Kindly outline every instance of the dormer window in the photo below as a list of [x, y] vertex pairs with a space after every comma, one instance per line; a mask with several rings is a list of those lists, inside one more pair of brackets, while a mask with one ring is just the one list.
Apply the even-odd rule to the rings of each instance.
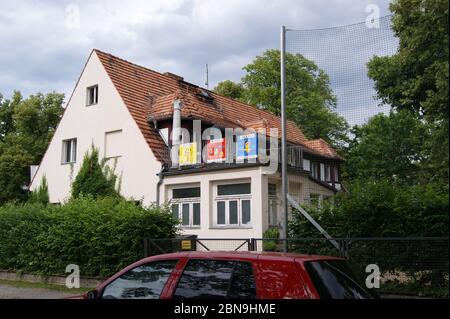
[[87, 106], [94, 105], [98, 103], [98, 85], [93, 85], [95, 86], [88, 87], [87, 90], [86, 104]]

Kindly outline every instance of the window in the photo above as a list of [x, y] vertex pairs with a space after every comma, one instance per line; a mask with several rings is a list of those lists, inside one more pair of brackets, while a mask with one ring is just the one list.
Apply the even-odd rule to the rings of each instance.
[[123, 147], [122, 130], [116, 130], [118, 131], [106, 132], [105, 135], [105, 158], [109, 159], [110, 158], [120, 157], [122, 154]]
[[251, 184], [249, 183], [246, 183], [242, 184], [237, 184], [219, 185], [218, 188], [218, 194], [219, 196], [224, 195], [233, 195], [250, 194], [251, 192]]
[[172, 271], [177, 263], [177, 260], [170, 260], [166, 261], [158, 261], [139, 266], [127, 272], [112, 282], [104, 289], [102, 297], [104, 299], [158, 299]]
[[330, 180], [331, 182], [331, 169], [330, 165], [326, 164], [324, 166], [324, 171], [325, 181], [329, 182]]
[[276, 226], [277, 224], [277, 209], [278, 205], [277, 198], [277, 193], [276, 184], [268, 184], [268, 213], [269, 217], [268, 215], [269, 226]]
[[159, 133], [166, 145], [169, 145], [169, 129], [167, 128], [162, 128], [164, 129], [159, 129]]
[[304, 159], [303, 162], [303, 169], [307, 171], [311, 171], [311, 164], [310, 160], [306, 159]]
[[98, 103], [98, 85], [93, 85], [95, 86], [88, 87], [87, 90], [86, 104], [87, 106], [94, 105]]
[[180, 220], [183, 227], [199, 227], [200, 225], [201, 212], [200, 211], [200, 187], [193, 187], [189, 188], [178, 188], [172, 190], [172, 213], [175, 218]]
[[251, 183], [240, 183], [238, 184], [226, 184], [217, 186], [217, 192], [215, 210], [216, 211], [215, 226], [224, 227], [246, 227], [250, 226], [251, 218]]
[[338, 166], [334, 166], [334, 180], [335, 182], [339, 182], [339, 170]]
[[320, 179], [321, 181], [325, 181], [325, 164], [321, 163], [320, 164]]
[[208, 260], [194, 259], [189, 261], [178, 283], [174, 296], [175, 299], [194, 298], [205, 298], [222, 299], [229, 298], [238, 299], [243, 298], [248, 299], [252, 299], [256, 298], [256, 286], [251, 263], [247, 262], [220, 260]]
[[75, 138], [73, 139], [63, 140], [62, 155], [62, 163], [64, 164], [71, 163], [75, 163], [76, 161], [76, 157], [77, 139]]
[[316, 162], [311, 162], [311, 171], [312, 177], [317, 179], [318, 177], [318, 166]]
[[306, 262], [305, 267], [321, 298], [344, 299], [361, 299], [377, 297], [375, 294], [366, 288], [357, 271], [347, 261], [335, 260], [329, 260], [327, 261], [322, 261]]

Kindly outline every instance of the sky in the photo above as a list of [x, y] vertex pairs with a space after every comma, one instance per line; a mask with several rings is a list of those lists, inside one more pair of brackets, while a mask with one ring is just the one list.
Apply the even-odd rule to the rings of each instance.
[[[107, 0], [76, 1], [24, 0], [18, 1], [0, 0], [0, 93], [9, 98], [14, 90], [20, 90], [24, 96], [39, 92], [44, 93], [54, 91], [65, 93], [68, 99], [92, 49], [96, 48], [157, 71], [174, 73], [183, 76], [186, 81], [203, 86], [205, 81], [205, 65], [209, 64], [209, 87], [213, 88], [218, 82], [229, 79], [237, 82], [244, 74], [241, 68], [268, 49], [280, 47], [280, 27], [284, 25], [295, 30], [326, 28], [351, 24], [365, 21], [370, 14], [389, 15], [389, 0], [238, 0], [131, 0], [125, 1]], [[324, 55], [313, 53], [319, 59], [317, 63], [331, 73], [335, 72]], [[339, 105], [348, 115], [355, 105], [340, 99]], [[345, 92], [345, 79], [333, 84], [336, 92]], [[298, 46], [292, 47], [304, 54], [306, 44], [297, 36]], [[313, 43], [320, 43], [319, 38], [313, 35], [308, 38]], [[327, 52], [321, 47], [317, 52]], [[351, 87], [349, 91], [355, 91], [357, 87]], [[316, 35], [330, 36], [320, 32]], [[354, 52], [359, 49], [352, 44]]]

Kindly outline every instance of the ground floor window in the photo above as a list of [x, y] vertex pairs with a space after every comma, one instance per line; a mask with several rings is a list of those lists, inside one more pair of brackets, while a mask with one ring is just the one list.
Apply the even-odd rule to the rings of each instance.
[[215, 226], [222, 227], [249, 227], [251, 224], [251, 183], [240, 183], [238, 184], [230, 184], [218, 185], [216, 189], [215, 206]]
[[174, 217], [180, 220], [182, 227], [200, 227], [201, 220], [200, 201], [200, 187], [193, 187], [189, 188], [180, 188], [172, 189], [172, 197], [171, 202], [172, 206], [172, 213]]

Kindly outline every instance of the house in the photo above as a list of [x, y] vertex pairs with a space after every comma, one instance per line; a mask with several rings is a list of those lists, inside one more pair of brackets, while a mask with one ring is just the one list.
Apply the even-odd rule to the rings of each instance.
[[[94, 49], [91, 53], [77, 82], [55, 134], [31, 182], [30, 190], [37, 189], [45, 175], [48, 182], [50, 201], [54, 203], [63, 202], [70, 197], [71, 184], [80, 167], [84, 154], [94, 145], [119, 177], [121, 195], [141, 201], [146, 205], [153, 203], [170, 203], [174, 214], [181, 219], [183, 232], [205, 238], [261, 238], [265, 229], [281, 221], [281, 180], [278, 162], [278, 138], [266, 132], [281, 131], [280, 118], [266, 111], [220, 95], [184, 81], [182, 77], [169, 73], [162, 74]], [[298, 202], [319, 201], [330, 197], [340, 189], [340, 165], [343, 159], [323, 140], [308, 140], [293, 122], [287, 122], [289, 192]], [[270, 163], [264, 161], [260, 150], [267, 146]], [[225, 133], [225, 138], [217, 138], [216, 134]], [[232, 134], [227, 136], [230, 127]]]

